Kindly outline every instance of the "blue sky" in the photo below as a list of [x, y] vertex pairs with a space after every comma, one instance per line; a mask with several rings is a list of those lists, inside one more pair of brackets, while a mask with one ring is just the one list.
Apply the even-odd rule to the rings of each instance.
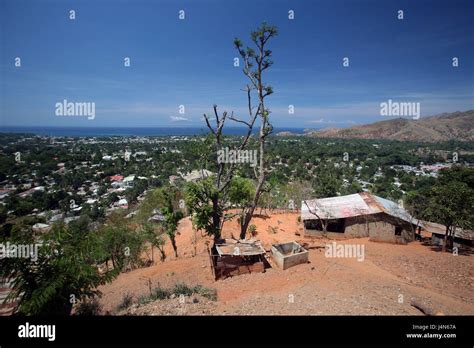
[[[267, 105], [272, 111], [272, 124], [278, 127], [341, 127], [387, 119], [379, 115], [380, 103], [388, 100], [420, 102], [422, 116], [474, 108], [474, 2], [453, 0], [435, 1], [379, 1], [375, 0], [289, 1], [240, 0], [236, 1], [202, 0], [185, 1], [171, 0], [113, 1], [109, 0], [51, 1], [0, 0], [0, 99], [1, 125], [46, 126], [109, 126], [126, 127], [167, 126], [186, 127], [203, 125], [202, 114], [212, 112], [213, 103], [245, 119], [246, 94], [241, 90], [247, 82], [240, 68], [233, 67], [233, 58], [237, 56], [232, 44], [234, 36], [249, 44], [249, 33], [265, 20], [279, 28], [279, 35], [269, 43], [275, 63], [266, 76], [266, 81], [274, 87], [275, 94], [268, 98]], [[55, 115], [55, 104], [65, 99], [72, 102], [95, 102], [97, 115], [91, 121], [85, 117], [59, 117]], [[123, 57], [131, 57], [131, 67], [123, 67]], [[350, 67], [342, 67], [342, 57], [350, 57]], [[452, 68], [452, 57], [459, 57], [459, 67]], [[295, 10], [295, 20], [288, 20], [288, 10]], [[69, 20], [70, 9], [76, 10], [76, 20]], [[398, 9], [404, 10], [404, 20], [397, 20]], [[15, 57], [21, 57], [22, 67], [15, 67]], [[295, 114], [288, 114], [288, 105], [295, 105]], [[178, 19], [179, 10], [185, 10], [185, 20]], [[185, 114], [178, 114], [179, 105], [185, 105]]]

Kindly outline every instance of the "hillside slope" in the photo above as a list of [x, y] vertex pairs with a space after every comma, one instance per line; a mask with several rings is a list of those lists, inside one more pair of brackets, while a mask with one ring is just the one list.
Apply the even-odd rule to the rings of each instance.
[[329, 128], [316, 131], [310, 131], [306, 133], [307, 135], [326, 138], [352, 138], [375, 139], [401, 140], [433, 142], [453, 140], [466, 141], [470, 141], [474, 140], [474, 109], [462, 112], [446, 113], [434, 116], [422, 118], [418, 120], [414, 120], [406, 118], [399, 118], [381, 121], [372, 124], [356, 126], [348, 128]]

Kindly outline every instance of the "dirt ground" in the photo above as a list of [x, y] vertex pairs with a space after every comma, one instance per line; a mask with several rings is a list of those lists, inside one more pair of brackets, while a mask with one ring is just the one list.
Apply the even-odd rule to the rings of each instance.
[[[410, 303], [414, 300], [438, 314], [451, 315], [474, 315], [474, 257], [470, 255], [454, 255], [433, 250], [428, 246], [415, 242], [405, 245], [372, 242], [365, 238], [335, 241], [342, 244], [362, 244], [365, 249], [365, 259], [358, 262], [356, 258], [329, 258], [325, 256], [325, 245], [335, 240], [301, 237], [302, 225], [297, 221], [298, 213], [273, 213], [268, 217], [256, 217], [251, 221], [257, 228], [257, 239], [261, 241], [265, 249], [269, 250], [272, 243], [295, 240], [309, 249], [309, 262], [295, 266], [284, 271], [277, 268], [269, 256], [270, 267], [263, 273], [253, 273], [215, 281], [212, 274], [206, 244], [210, 239], [194, 232], [187, 217], [180, 222], [177, 240], [179, 258], [175, 259], [168, 242], [166, 262], [157, 262], [152, 266], [121, 274], [115, 281], [100, 288], [103, 294], [100, 301], [104, 312], [113, 315], [298, 315], [424, 315]], [[126, 310], [118, 311], [117, 307], [121, 302], [125, 294], [132, 294], [136, 302], [140, 295], [148, 295], [150, 286], [170, 287], [179, 282], [183, 282], [190, 286], [200, 285], [217, 290], [217, 301], [212, 301], [197, 295], [188, 296], [183, 304], [176, 298], [156, 301], [143, 305], [134, 304]], [[225, 237], [238, 236], [239, 230], [236, 220], [224, 225]], [[156, 250], [154, 258], [159, 258]]]

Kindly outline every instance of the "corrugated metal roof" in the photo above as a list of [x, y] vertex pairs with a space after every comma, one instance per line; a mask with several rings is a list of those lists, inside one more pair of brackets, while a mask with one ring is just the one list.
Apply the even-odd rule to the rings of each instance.
[[302, 220], [313, 219], [317, 218], [314, 213], [320, 218], [325, 219], [331, 219], [344, 218], [377, 213], [381, 211], [369, 206], [359, 194], [354, 194], [350, 195], [310, 200], [302, 202], [301, 215]]
[[188, 182], [191, 181], [195, 181], [203, 179], [208, 177], [214, 175], [214, 173], [206, 169], [202, 169], [200, 170], [194, 170], [191, 172], [183, 176], [183, 179]]
[[262, 247], [259, 241], [249, 242], [238, 242], [226, 240], [227, 243], [216, 244], [217, 253], [221, 256], [225, 255], [240, 256], [245, 256], [258, 255], [265, 254], [265, 250]]
[[381, 207], [383, 211], [384, 212], [390, 215], [398, 218], [408, 222], [410, 223], [417, 224], [419, 221], [413, 217], [404, 209], [394, 202], [374, 195], [371, 196], [377, 201], [377, 202]]
[[[443, 225], [437, 223], [425, 221], [422, 221], [423, 227], [424, 230], [430, 233], [435, 234], [442, 235], [444, 236], [446, 232], [446, 227]], [[470, 230], [464, 230], [460, 228], [456, 228], [455, 233], [455, 237], [467, 240], [474, 240], [474, 231]]]
[[382, 212], [395, 217], [414, 224], [419, 222], [396, 203], [391, 201], [371, 194], [366, 192], [356, 194], [311, 200], [302, 202], [301, 211], [301, 219], [304, 220], [324, 219], [336, 219], [376, 214]]

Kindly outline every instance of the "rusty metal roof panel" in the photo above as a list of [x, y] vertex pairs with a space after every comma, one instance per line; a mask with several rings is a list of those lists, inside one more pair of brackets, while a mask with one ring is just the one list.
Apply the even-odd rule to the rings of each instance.
[[401, 207], [395, 202], [376, 196], [373, 196], [373, 197], [381, 207], [383, 211], [387, 214], [405, 221], [416, 225], [418, 222], [418, 220], [411, 216], [406, 210]]
[[380, 213], [384, 213], [414, 224], [419, 222], [395, 202], [379, 197], [366, 192], [343, 196], [332, 197], [328, 198], [310, 200], [302, 202], [301, 211], [301, 220], [328, 219], [336, 219], [353, 217]]
[[225, 255], [240, 256], [245, 256], [258, 255], [265, 254], [265, 251], [259, 242], [255, 242], [248, 243], [242, 242], [238, 242], [230, 243], [216, 244], [217, 253], [221, 256]]
[[[446, 233], [446, 228], [444, 225], [432, 222], [426, 221], [422, 221], [422, 226], [425, 231], [430, 233], [433, 234], [443, 235], [443, 237]], [[458, 238], [464, 239], [467, 240], [474, 240], [474, 231], [470, 230], [465, 230], [460, 228], [456, 228], [454, 236]]]
[[375, 206], [371, 206], [358, 194], [353, 194], [351, 195], [341, 196], [319, 199], [309, 200], [305, 202], [302, 202], [301, 211], [301, 216], [302, 220], [322, 218], [323, 219], [334, 219], [351, 217], [378, 213], [381, 211]]

